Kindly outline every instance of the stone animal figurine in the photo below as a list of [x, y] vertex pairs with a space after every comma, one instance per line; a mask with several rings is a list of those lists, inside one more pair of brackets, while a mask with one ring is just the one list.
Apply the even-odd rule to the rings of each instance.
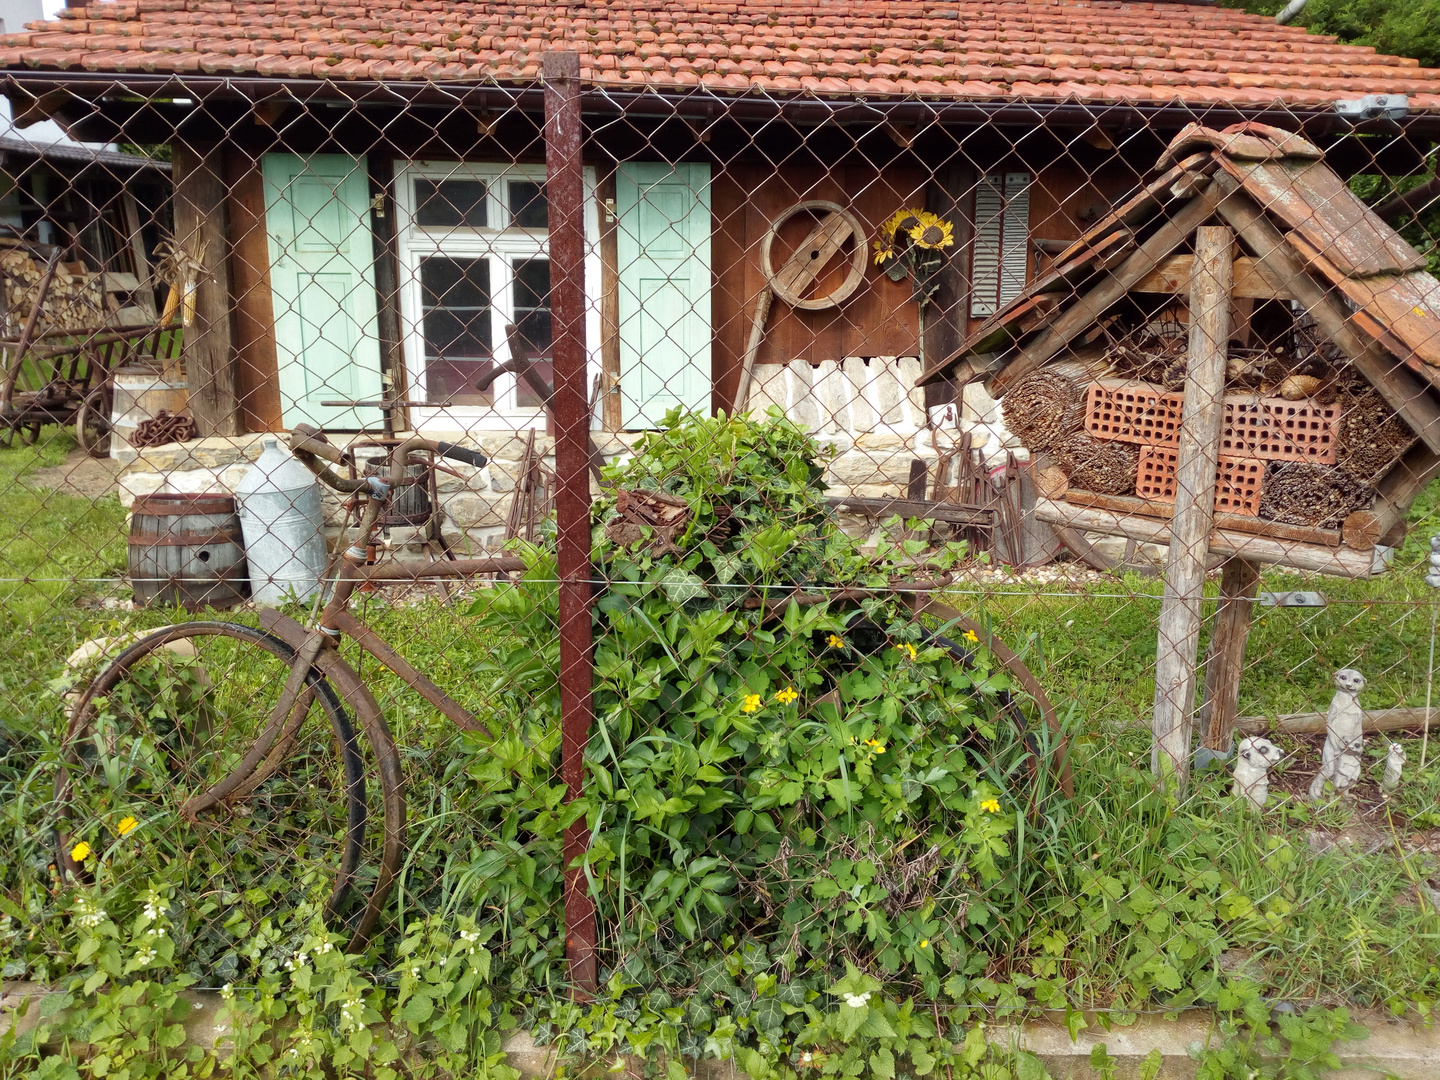
[[1309, 787], [1309, 795], [1312, 800], [1322, 797], [1325, 782], [1329, 780], [1337, 793], [1348, 790], [1360, 776], [1364, 743], [1362, 724], [1363, 717], [1357, 694], [1366, 686], [1366, 679], [1359, 671], [1347, 668], [1338, 670], [1334, 677], [1336, 690], [1327, 714], [1327, 732], [1322, 754], [1322, 765]]
[[1255, 811], [1263, 810], [1268, 796], [1268, 771], [1284, 756], [1282, 751], [1267, 739], [1260, 737], [1248, 737], [1241, 740], [1236, 750], [1233, 780], [1232, 795], [1248, 799]]
[[1380, 784], [1381, 788], [1387, 792], [1394, 791], [1399, 785], [1402, 778], [1403, 768], [1406, 761], [1406, 753], [1402, 745], [1392, 741], [1388, 745], [1384, 771]]

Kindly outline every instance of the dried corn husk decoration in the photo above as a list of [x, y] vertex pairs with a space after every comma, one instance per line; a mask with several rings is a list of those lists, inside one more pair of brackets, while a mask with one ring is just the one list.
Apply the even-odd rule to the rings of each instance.
[[1053, 371], [1037, 371], [1019, 382], [1002, 400], [1002, 413], [1008, 428], [1033, 452], [1048, 453], [1069, 436], [1081, 430], [1084, 413], [1084, 399], [1080, 386], [1072, 379]]
[[1259, 515], [1263, 519], [1306, 527], [1338, 527], [1345, 516], [1365, 497], [1360, 487], [1338, 467], [1305, 463], [1281, 463], [1273, 466], [1264, 482]]
[[179, 308], [181, 316], [181, 325], [187, 329], [193, 324], [196, 308], [196, 298], [201, 278], [206, 275], [203, 262], [208, 242], [196, 235], [186, 245], [182, 245], [169, 236], [156, 247], [157, 260], [156, 271], [157, 279], [169, 283], [169, 290], [160, 321], [162, 325], [168, 325]]
[[1054, 449], [1053, 456], [1058, 466], [1064, 471], [1073, 487], [1098, 494], [1125, 495], [1134, 492], [1138, 467], [1140, 447], [1134, 444], [1097, 440], [1082, 431], [1069, 436]]
[[1357, 485], [1371, 485], [1389, 469], [1414, 440], [1414, 434], [1405, 422], [1399, 418], [1374, 389], [1367, 386], [1358, 392], [1341, 395], [1343, 410], [1339, 421], [1336, 454], [1337, 466]]

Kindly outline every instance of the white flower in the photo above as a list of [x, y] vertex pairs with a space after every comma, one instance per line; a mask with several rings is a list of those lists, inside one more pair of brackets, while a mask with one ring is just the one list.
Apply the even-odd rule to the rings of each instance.
[[331, 942], [327, 941], [322, 944], [322, 945], [317, 951], [317, 955], [322, 955], [328, 953], [333, 950], [333, 946]]
[[850, 1007], [857, 1008], [864, 1007], [868, 1002], [872, 995], [872, 991], [866, 991], [861, 994], [845, 994], [845, 1004]]

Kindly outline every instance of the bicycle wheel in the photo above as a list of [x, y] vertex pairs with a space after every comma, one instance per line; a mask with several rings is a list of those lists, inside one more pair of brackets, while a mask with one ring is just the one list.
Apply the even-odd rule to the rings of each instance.
[[313, 668], [295, 676], [291, 694], [285, 698], [297, 651], [276, 636], [241, 624], [197, 621], [156, 630], [126, 648], [101, 671], [71, 711], [56, 784], [58, 867], [76, 882], [170, 891], [175, 946], [195, 973], [229, 979], [239, 971], [238, 945], [266, 916], [307, 903], [316, 905], [335, 926], [354, 908], [352, 883], [360, 862], [366, 815], [364, 766], [350, 718], [329, 681]]

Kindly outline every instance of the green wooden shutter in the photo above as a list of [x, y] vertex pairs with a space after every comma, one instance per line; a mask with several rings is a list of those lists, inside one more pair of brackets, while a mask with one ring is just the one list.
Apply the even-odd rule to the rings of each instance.
[[283, 424], [291, 429], [299, 422], [353, 430], [381, 423], [380, 410], [323, 406], [323, 400], [377, 400], [381, 394], [380, 359], [366, 161], [335, 154], [300, 156], [276, 153], [264, 155], [262, 162]]
[[629, 429], [658, 427], [666, 412], [677, 406], [709, 414], [711, 389], [710, 166], [705, 163], [623, 163], [617, 169], [618, 257], [622, 424]]

